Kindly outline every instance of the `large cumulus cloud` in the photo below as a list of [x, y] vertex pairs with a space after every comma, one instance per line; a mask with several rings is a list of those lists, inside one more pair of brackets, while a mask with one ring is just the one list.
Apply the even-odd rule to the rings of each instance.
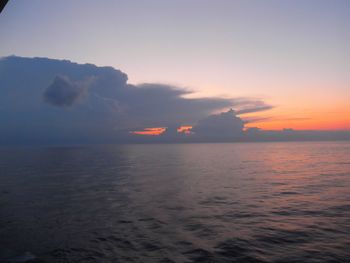
[[48, 141], [54, 138], [61, 138], [64, 142], [68, 137], [72, 142], [76, 139], [88, 141], [114, 141], [123, 140], [130, 129], [149, 127], [167, 127], [176, 125], [193, 124], [213, 113], [232, 107], [239, 113], [252, 112], [271, 108], [262, 101], [243, 98], [221, 98], [217, 97], [199, 98], [186, 98], [185, 95], [191, 94], [191, 91], [180, 87], [155, 83], [135, 85], [128, 83], [127, 75], [119, 70], [109, 67], [100, 67], [90, 64], [79, 64], [64, 60], [59, 60], [40, 58], [7, 57], [0, 60], [0, 84], [2, 95], [0, 99], [0, 114], [8, 122], [0, 132], [10, 134], [16, 139], [16, 136], [30, 138], [29, 133], [39, 140], [46, 137]]

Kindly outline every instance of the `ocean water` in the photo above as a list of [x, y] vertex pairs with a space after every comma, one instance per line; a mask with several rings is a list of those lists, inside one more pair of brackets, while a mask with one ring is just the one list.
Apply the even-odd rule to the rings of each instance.
[[26, 147], [0, 148], [0, 262], [23, 262], [30, 259], [34, 262], [350, 262], [350, 142], [289, 142], [284, 143], [179, 144], [54, 147]]

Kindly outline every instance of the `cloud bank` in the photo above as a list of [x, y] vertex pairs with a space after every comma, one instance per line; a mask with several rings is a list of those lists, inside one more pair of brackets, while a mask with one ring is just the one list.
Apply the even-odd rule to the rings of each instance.
[[[150, 83], [135, 85], [128, 83], [127, 74], [111, 67], [100, 67], [90, 64], [79, 64], [68, 61], [43, 58], [27, 58], [12, 56], [0, 59], [0, 115], [2, 122], [0, 129], [0, 143], [12, 142], [17, 143], [67, 143], [95, 142], [99, 143], [124, 141], [130, 135], [129, 131], [151, 127], [177, 127], [183, 125], [193, 125], [203, 119], [196, 127], [197, 132], [202, 134], [212, 119], [204, 119], [213, 113], [233, 107], [239, 113], [259, 111], [272, 107], [263, 102], [250, 99], [234, 98], [230, 99], [217, 97], [199, 98], [184, 98], [193, 91], [179, 87], [157, 83]], [[231, 124], [227, 124], [227, 129], [232, 129]]]

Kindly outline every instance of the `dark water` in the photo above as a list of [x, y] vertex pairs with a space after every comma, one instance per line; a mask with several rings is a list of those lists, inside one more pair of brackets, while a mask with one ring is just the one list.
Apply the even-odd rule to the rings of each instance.
[[350, 262], [350, 142], [306, 143], [191, 144], [183, 145], [134, 145], [112, 146], [19, 148], [0, 148], [0, 262], [22, 260], [36, 257], [34, 262]]

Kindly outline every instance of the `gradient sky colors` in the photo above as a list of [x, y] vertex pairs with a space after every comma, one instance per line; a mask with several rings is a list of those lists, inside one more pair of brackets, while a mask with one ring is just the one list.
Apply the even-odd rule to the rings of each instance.
[[65, 1], [10, 1], [0, 16], [0, 56], [16, 55], [33, 57], [34, 56], [67, 59], [83, 63], [87, 62], [99, 65], [110, 65], [128, 73], [130, 83], [156, 82], [174, 84], [195, 90], [197, 96], [249, 97], [261, 99], [275, 106], [272, 110], [253, 114], [253, 118], [260, 120], [246, 125], [269, 129], [293, 128], [298, 129], [350, 129], [350, 2], [346, 0], [314, 0], [272, 1], [190, 0], [165, 1], [161, 0], [133, 1], [97, 1], [87, 0]]

